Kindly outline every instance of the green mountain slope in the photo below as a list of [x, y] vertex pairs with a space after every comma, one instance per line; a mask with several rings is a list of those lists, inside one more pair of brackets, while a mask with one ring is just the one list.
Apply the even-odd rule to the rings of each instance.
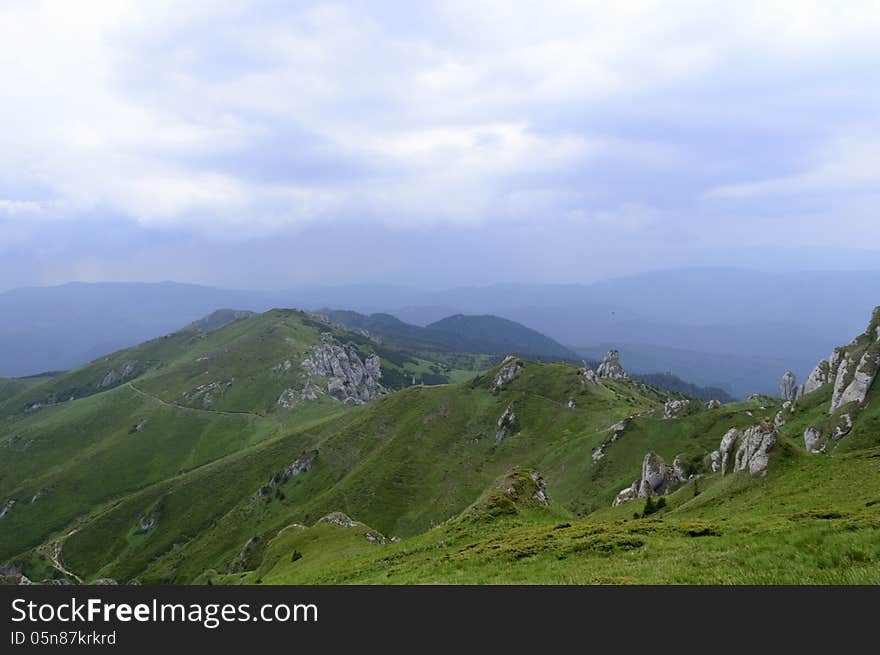
[[[0, 525], [0, 561], [43, 540], [75, 518], [122, 496], [164, 481], [254, 445], [334, 417], [350, 409], [348, 404], [410, 384], [435, 363], [375, 345], [358, 335], [341, 331], [297, 311], [275, 310], [262, 315], [241, 318], [212, 331], [187, 329], [93, 361], [77, 370], [45, 380], [4, 382], [0, 405], [0, 506], [9, 505]], [[340, 379], [326, 370], [308, 372], [301, 362], [315, 360], [314, 366], [343, 366]]]
[[[542, 363], [511, 357], [469, 380], [432, 386], [409, 385], [361, 404], [344, 404], [330, 394], [333, 381], [314, 373], [315, 365], [293, 365], [349, 347], [365, 362], [375, 352], [384, 375], [401, 380], [432, 363], [295, 312], [279, 310], [233, 322], [213, 332], [170, 335], [166, 355], [113, 388], [28, 411], [30, 400], [71, 383], [62, 376], [11, 397], [0, 427], [0, 502], [16, 501], [0, 520], [0, 558], [31, 577], [111, 578], [149, 583], [605, 582], [640, 583], [880, 583], [880, 395], [870, 367], [879, 338], [879, 308], [866, 333], [844, 348], [819, 382], [790, 403], [765, 396], [718, 406], [657, 389], [638, 380], [596, 378], [592, 372], [567, 363]], [[806, 447], [805, 433], [846, 414], [852, 424], [845, 434], [829, 434], [822, 450]], [[94, 384], [107, 369], [133, 360], [124, 352], [69, 375]], [[863, 396], [844, 393], [857, 379], [865, 381]], [[310, 381], [325, 391], [306, 401]], [[146, 343], [138, 353], [166, 352]]]

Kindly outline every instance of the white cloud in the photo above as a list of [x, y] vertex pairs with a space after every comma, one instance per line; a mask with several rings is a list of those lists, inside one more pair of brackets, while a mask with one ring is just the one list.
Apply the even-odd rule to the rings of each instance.
[[[0, 84], [3, 88], [0, 177], [22, 187], [13, 194], [0, 189], [0, 213], [20, 221], [77, 220], [83, 213], [136, 222], [152, 229], [183, 229], [230, 238], [265, 233], [283, 226], [355, 216], [399, 224], [522, 220], [530, 213], [544, 221], [579, 217], [632, 230], [649, 221], [674, 220], [675, 212], [652, 213], [645, 172], [694, 167], [695, 178], [714, 162], [701, 162], [686, 129], [728, 110], [732, 122], [738, 106], [721, 106], [701, 96], [700, 87], [742, 70], [752, 82], [736, 100], [758, 115], [777, 82], [799, 66], [805, 75], [818, 62], [831, 73], [879, 52], [880, 7], [875, 3], [769, 2], [549, 2], [541, 4], [470, 0], [429, 3], [403, 9], [398, 5], [313, 5], [147, 2], [16, 2], [0, 8]], [[838, 138], [796, 175], [757, 170], [764, 181], [741, 183], [749, 171], [737, 170], [708, 194], [710, 198], [838, 190], [877, 183], [877, 141]], [[684, 112], [656, 125], [643, 121], [662, 105], [677, 99]], [[316, 169], [312, 147], [339, 165], [306, 177], [297, 171]], [[682, 207], [704, 194], [703, 188], [679, 190]], [[252, 160], [265, 161], [273, 176], [251, 175]], [[622, 135], [613, 120], [628, 118], [638, 127]], [[807, 106], [806, 129], [816, 129]], [[630, 166], [642, 176], [627, 181]], [[359, 174], [340, 174], [347, 166]]]

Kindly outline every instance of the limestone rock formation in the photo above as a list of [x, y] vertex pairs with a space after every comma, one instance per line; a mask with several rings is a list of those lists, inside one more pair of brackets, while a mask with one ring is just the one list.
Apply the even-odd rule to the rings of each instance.
[[317, 520], [320, 524], [330, 524], [348, 528], [356, 527], [362, 524], [352, 519], [342, 512], [333, 512]]
[[497, 422], [498, 432], [497, 430], [495, 441], [496, 445], [500, 443], [507, 435], [515, 432], [518, 426], [517, 418], [513, 410], [513, 406], [511, 403], [505, 410]]
[[721, 472], [722, 476], [726, 474], [733, 451], [735, 445], [738, 439], [742, 436], [742, 432], [735, 428], [731, 428], [722, 438], [719, 448], [717, 452], [720, 453], [720, 463], [719, 468]]
[[717, 409], [717, 408], [721, 407], [722, 403], [716, 399], [712, 399], [706, 403], [706, 408], [709, 410]]
[[265, 498], [271, 494], [272, 490], [286, 483], [291, 479], [311, 470], [319, 454], [319, 450], [313, 450], [300, 457], [276, 474], [266, 483], [261, 486], [256, 495], [256, 496]]
[[612, 433], [610, 437], [605, 440], [598, 448], [593, 451], [592, 456], [592, 461], [597, 462], [603, 458], [609, 446], [617, 441], [624, 434], [628, 420], [619, 422], [611, 426], [607, 429]]
[[524, 366], [521, 361], [510, 356], [504, 359], [503, 365], [496, 376], [492, 386], [492, 391], [495, 392], [499, 390], [518, 376]]
[[839, 408], [851, 402], [861, 405], [865, 403], [868, 394], [880, 368], [880, 348], [872, 347], [865, 350], [857, 364], [848, 353], [844, 355], [837, 372], [830, 409], [832, 414]]
[[[381, 361], [378, 355], [372, 355], [362, 360], [357, 350], [352, 346], [345, 347], [335, 344], [331, 333], [322, 333], [323, 343], [313, 348], [309, 356], [301, 364], [310, 376], [328, 378], [326, 392], [336, 399], [346, 404], [361, 404], [371, 401], [386, 392], [379, 381], [381, 377]], [[317, 397], [316, 393], [312, 389], [309, 393]]]
[[795, 400], [798, 392], [796, 378], [793, 372], [787, 371], [782, 377], [780, 384], [780, 397], [785, 401]]
[[757, 425], [747, 429], [743, 434], [735, 458], [735, 471], [741, 471], [748, 470], [751, 475], [765, 475], [769, 461], [769, 454], [777, 442], [777, 430], [761, 425]]
[[684, 415], [689, 407], [690, 401], [688, 400], [669, 400], [664, 405], [664, 418], [667, 419], [680, 417]]
[[582, 376], [585, 382], [591, 384], [598, 385], [602, 384], [601, 383], [598, 376], [594, 370], [587, 366], [585, 366], [582, 371]]
[[653, 451], [648, 451], [643, 460], [641, 478], [633, 482], [631, 486], [623, 489], [619, 492], [612, 503], [612, 507], [628, 501], [640, 498], [663, 495], [667, 493], [671, 487], [677, 483], [686, 481], [689, 477], [684, 469], [683, 454], [676, 455], [672, 466], [667, 466], [662, 457]]
[[597, 370], [597, 374], [600, 379], [623, 380], [628, 379], [628, 375], [619, 362], [620, 354], [618, 350], [614, 349], [608, 351]]
[[807, 451], [811, 453], [819, 453], [824, 451], [825, 445], [821, 431], [815, 427], [808, 427], [804, 433], [804, 444]]
[[138, 365], [138, 361], [126, 361], [123, 365], [118, 374], [114, 368], [107, 372], [98, 387], [102, 389], [110, 387], [124, 380], [134, 377], [137, 372]]
[[0, 518], [2, 518], [9, 513], [16, 503], [16, 499], [8, 499], [3, 505], [0, 509]]

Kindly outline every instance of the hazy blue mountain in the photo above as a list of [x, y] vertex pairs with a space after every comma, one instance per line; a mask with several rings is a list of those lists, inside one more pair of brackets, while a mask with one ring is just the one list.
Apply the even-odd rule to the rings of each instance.
[[409, 348], [436, 349], [471, 353], [532, 355], [550, 359], [577, 360], [578, 354], [538, 332], [508, 319], [490, 315], [467, 316], [463, 315], [450, 316], [424, 327], [408, 324], [389, 314], [378, 314], [364, 315], [353, 311], [322, 309], [317, 312], [335, 323], [354, 330], [365, 330], [377, 335], [394, 338], [396, 345]]
[[0, 376], [8, 377], [30, 375], [43, 371], [68, 369], [105, 354], [178, 329], [222, 307], [263, 311], [275, 304], [269, 297], [259, 294], [168, 282], [152, 284], [133, 283], [67, 284], [55, 287], [18, 289], [0, 294]]
[[418, 328], [455, 314], [499, 316], [532, 329], [567, 347], [587, 350], [595, 357], [610, 345], [620, 347], [642, 373], [667, 371], [696, 384], [721, 387], [735, 395], [776, 390], [781, 373], [790, 368], [802, 380], [821, 357], [862, 328], [864, 317], [880, 299], [880, 271], [771, 273], [725, 268], [707, 268], [653, 272], [589, 284], [504, 284], [429, 291], [401, 285], [357, 285], [298, 288], [275, 293], [244, 292], [184, 284], [69, 284], [58, 287], [21, 289], [0, 294], [0, 376], [16, 376], [69, 368], [105, 353], [175, 330], [222, 307], [263, 312], [272, 307], [296, 307], [313, 311], [323, 307], [343, 307], [366, 315], [384, 313]]

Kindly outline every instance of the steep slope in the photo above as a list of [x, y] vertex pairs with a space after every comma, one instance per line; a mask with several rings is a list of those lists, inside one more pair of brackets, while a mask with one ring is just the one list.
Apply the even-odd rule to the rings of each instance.
[[0, 402], [0, 508], [7, 507], [0, 521], [0, 560], [36, 544], [75, 518], [123, 495], [153, 485], [268, 440], [339, 415], [354, 406], [411, 383], [431, 363], [373, 344], [361, 336], [333, 328], [294, 310], [274, 310], [262, 315], [242, 318], [210, 332], [188, 329], [100, 358], [74, 371], [45, 380], [4, 385], [11, 390]]
[[[465, 383], [406, 388], [351, 407], [327, 398], [247, 416], [254, 423], [233, 428], [231, 434], [265, 433], [223, 455], [149, 479], [82, 504], [78, 515], [66, 514], [5, 557], [23, 572], [45, 573], [47, 557], [85, 581], [103, 577], [151, 583], [527, 582], [756, 583], [880, 583], [880, 439], [877, 385], [869, 384], [852, 417], [852, 430], [820, 454], [805, 448], [804, 431], [855, 403], [831, 408], [857, 377], [830, 380], [792, 402], [761, 396], [722, 406], [662, 391], [627, 376], [612, 352], [597, 371], [563, 363], [547, 364], [511, 357]], [[273, 335], [296, 342], [300, 355], [342, 342], [370, 348], [367, 338], [338, 331], [322, 337], [327, 325], [296, 313], [272, 312], [230, 324], [207, 337], [213, 345], [110, 391], [64, 405], [88, 413], [86, 406], [147, 389], [165, 409], [221, 419], [239, 417], [248, 395], [233, 396], [234, 384], [206, 410], [184, 395], [197, 378], [191, 362], [215, 351], [218, 377], [232, 365], [236, 347], [262, 361], [242, 363], [234, 378], [261, 389], [261, 370], [291, 377], [294, 390], [306, 390], [303, 369], [271, 370], [279, 355]], [[29, 530], [28, 514], [56, 495], [52, 487], [33, 503], [23, 492], [1, 521]], [[840, 351], [839, 361], [871, 359], [877, 312], [866, 332]], [[50, 463], [24, 460], [22, 473], [4, 468], [0, 480], [28, 479]], [[57, 405], [24, 415], [26, 421], [60, 411]], [[92, 426], [71, 415], [66, 422], [87, 433]], [[77, 483], [100, 468], [82, 466]], [[321, 402], [338, 409], [335, 414], [317, 412]]]

